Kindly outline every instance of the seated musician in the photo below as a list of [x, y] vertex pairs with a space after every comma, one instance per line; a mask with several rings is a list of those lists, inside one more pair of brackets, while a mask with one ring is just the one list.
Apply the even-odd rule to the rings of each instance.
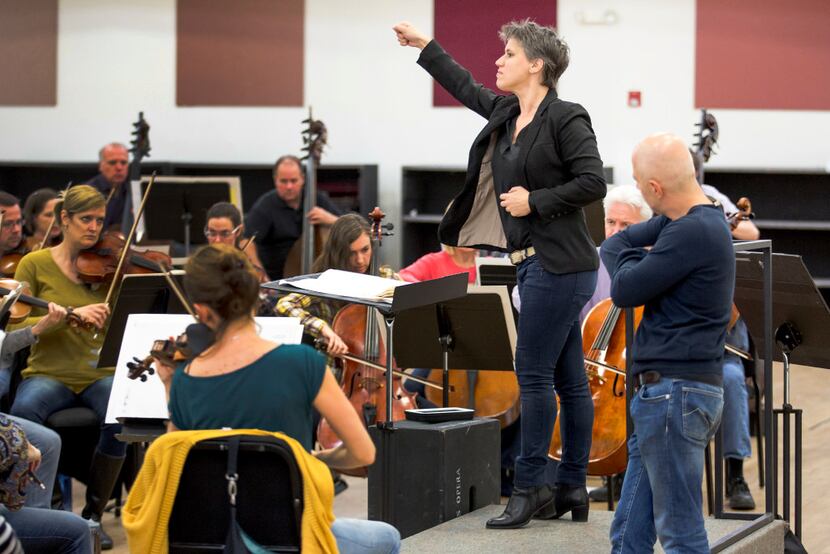
[[[8, 254], [17, 254], [21, 255], [26, 253], [25, 245], [22, 232], [23, 222], [19, 200], [14, 196], [4, 191], [0, 191], [0, 212], [3, 216], [0, 228], [0, 256], [5, 256]], [[16, 268], [17, 258], [12, 259], [3, 259], [3, 267], [4, 277], [12, 277]]]
[[[336, 448], [315, 452], [316, 456], [335, 470], [362, 467], [373, 463], [375, 448], [365, 428], [327, 367], [323, 356], [306, 345], [281, 345], [259, 337], [253, 317], [258, 295], [259, 282], [248, 260], [239, 250], [226, 245], [218, 244], [204, 247], [195, 254], [186, 265], [185, 288], [201, 321], [213, 329], [218, 337], [213, 345], [194, 359], [175, 368], [156, 363], [169, 395], [170, 429], [256, 428], [268, 431], [280, 431], [296, 439], [310, 451], [312, 444], [312, 410], [316, 409], [329, 421], [343, 442]], [[331, 526], [341, 552], [396, 552], [399, 544], [399, 532], [384, 522], [338, 519]]]
[[[368, 222], [359, 214], [347, 214], [338, 218], [332, 227], [330, 235], [321, 255], [314, 262], [311, 272], [320, 272], [330, 269], [335, 269], [362, 273], [366, 273], [370, 267], [372, 255], [371, 230]], [[322, 337], [327, 343], [327, 351], [333, 355], [345, 353], [349, 350], [345, 343], [333, 330], [330, 324], [336, 313], [345, 303], [308, 296], [298, 293], [293, 293], [281, 298], [276, 307], [277, 313], [282, 316], [300, 318], [306, 334], [313, 338]]]
[[[61, 241], [60, 225], [54, 224], [54, 207], [58, 200], [58, 193], [52, 188], [41, 188], [31, 193], [26, 199], [23, 209], [23, 227], [27, 250], [32, 251], [40, 249], [41, 245], [48, 246], [54, 246]], [[44, 242], [44, 238], [49, 232], [49, 239]]]
[[408, 266], [400, 270], [399, 274], [400, 278], [406, 281], [413, 282], [439, 278], [459, 273], [468, 273], [468, 284], [475, 284], [476, 276], [475, 258], [477, 254], [477, 249], [466, 247], [454, 247], [441, 244], [441, 251], [426, 254]]
[[[82, 517], [99, 521], [117, 479], [125, 454], [126, 444], [115, 438], [121, 427], [104, 423], [113, 378], [111, 369], [97, 369], [98, 354], [103, 344], [103, 335], [71, 328], [65, 322], [40, 335], [34, 344], [11, 410], [12, 414], [42, 424], [54, 412], [77, 405], [87, 406], [95, 412], [101, 425], [100, 437], [93, 457]], [[109, 314], [109, 307], [104, 302], [107, 292], [104, 286], [88, 286], [82, 282], [76, 269], [75, 262], [81, 250], [96, 244], [102, 229], [105, 211], [105, 199], [97, 190], [85, 185], [79, 185], [69, 189], [55, 207], [55, 214], [59, 219], [64, 238], [60, 245], [28, 254], [20, 261], [14, 278], [29, 283], [32, 295], [56, 304], [74, 307], [74, 312], [84, 321], [100, 329], [104, 327]], [[17, 326], [23, 327], [36, 324], [44, 315], [32, 315]], [[112, 547], [112, 540], [102, 531], [102, 548]]]
[[[244, 230], [241, 215], [237, 207], [228, 202], [217, 202], [209, 209], [206, 217], [207, 221], [204, 232], [209, 244], [225, 243], [239, 248]], [[243, 251], [253, 266], [258, 271], [262, 282], [269, 280], [256, 251], [255, 245], [246, 239]]]

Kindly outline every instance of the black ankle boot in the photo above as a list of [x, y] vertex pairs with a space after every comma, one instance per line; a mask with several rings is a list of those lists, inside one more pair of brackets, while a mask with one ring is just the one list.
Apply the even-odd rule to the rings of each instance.
[[487, 521], [486, 527], [492, 529], [510, 529], [524, 527], [536, 513], [548, 507], [553, 502], [554, 494], [548, 484], [534, 487], [522, 488], [514, 487], [513, 491], [503, 514]]
[[572, 485], [559, 483], [557, 486], [554, 501], [548, 505], [545, 509], [539, 511], [536, 517], [542, 519], [557, 519], [571, 511], [572, 521], [581, 522], [587, 522], [589, 509], [589, 500], [587, 491], [584, 485]]
[[[86, 504], [82, 511], [82, 517], [100, 523], [102, 515], [119, 475], [124, 458], [108, 456], [96, 450], [94, 454], [90, 470], [90, 476], [86, 492]], [[113, 541], [104, 531], [102, 525], [100, 530], [102, 550], [108, 550], [113, 548]]]

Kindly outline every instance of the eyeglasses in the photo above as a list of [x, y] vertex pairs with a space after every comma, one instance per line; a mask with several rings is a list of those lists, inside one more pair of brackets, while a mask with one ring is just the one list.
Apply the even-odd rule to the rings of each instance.
[[2, 223], [2, 228], [5, 229], [13, 229], [13, 228], [18, 226], [22, 226], [23, 222], [23, 220], [22, 219], [12, 220], [6, 220], [4, 219]]
[[242, 226], [241, 224], [231, 230], [220, 230], [222, 231], [213, 230], [207, 227], [204, 230], [204, 234], [206, 238], [213, 238], [218, 237], [224, 239], [228, 238], [238, 233]]

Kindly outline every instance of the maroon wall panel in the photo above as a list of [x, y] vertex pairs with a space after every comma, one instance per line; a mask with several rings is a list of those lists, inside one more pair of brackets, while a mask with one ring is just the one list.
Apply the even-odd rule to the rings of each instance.
[[[496, 70], [495, 60], [503, 54], [504, 46], [498, 36], [498, 32], [502, 25], [513, 20], [520, 20], [528, 17], [543, 25], [556, 25], [556, 0], [434, 0], [434, 27], [436, 40], [462, 65], [472, 72], [475, 79], [495, 91]], [[460, 105], [436, 83], [434, 85], [433, 106], [455, 106]]]
[[15, 106], [55, 106], [57, 102], [57, 51], [58, 11], [57, 0], [0, 0], [0, 105]]
[[304, 22], [304, 0], [177, 0], [177, 106], [303, 106]]
[[695, 102], [696, 107], [746, 109], [779, 109], [830, 110], [830, 3], [826, 0], [697, 0], [696, 69]]

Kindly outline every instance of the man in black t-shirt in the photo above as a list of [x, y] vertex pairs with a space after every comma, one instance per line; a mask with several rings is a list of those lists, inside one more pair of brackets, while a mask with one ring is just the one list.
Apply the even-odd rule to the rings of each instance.
[[316, 205], [307, 210], [302, 207], [305, 178], [300, 160], [296, 156], [287, 155], [279, 158], [275, 164], [273, 173], [275, 188], [259, 198], [245, 218], [245, 235], [250, 236], [256, 233], [256, 243], [257, 252], [267, 274], [273, 279], [278, 279], [283, 277], [286, 258], [291, 247], [301, 237], [304, 212], [310, 222], [317, 225], [332, 225], [341, 212], [324, 193], [317, 192]]

